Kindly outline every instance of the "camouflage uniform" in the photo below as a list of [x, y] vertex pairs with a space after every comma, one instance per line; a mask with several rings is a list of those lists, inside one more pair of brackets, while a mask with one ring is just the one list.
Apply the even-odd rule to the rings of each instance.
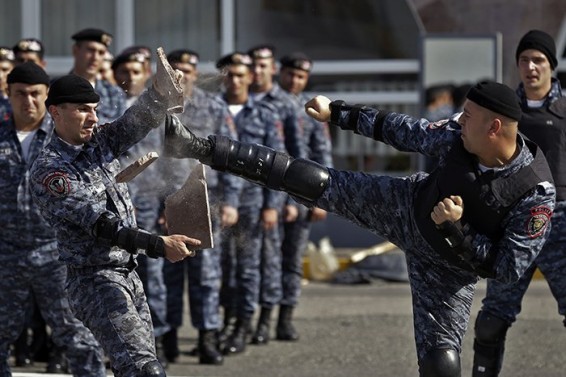
[[[237, 209], [242, 180], [229, 174], [218, 172], [206, 167], [205, 175], [208, 188], [211, 210], [214, 244], [214, 248], [201, 250], [192, 258], [186, 258], [183, 262], [175, 263], [165, 262], [165, 274], [167, 286], [167, 299], [168, 303], [167, 318], [169, 324], [176, 328], [181, 327], [182, 323], [184, 282], [186, 274], [188, 280], [189, 298], [189, 305], [192, 325], [198, 330], [215, 330], [220, 327], [219, 310], [219, 296], [221, 281], [221, 257], [222, 253], [220, 235], [220, 207], [227, 204]], [[193, 131], [196, 135], [205, 136], [212, 133], [237, 138], [235, 126], [224, 102], [194, 86], [191, 98], [186, 101], [183, 113], [179, 115], [179, 119]], [[187, 179], [188, 175], [197, 165], [197, 160], [164, 159], [165, 178], [172, 192], [180, 189]]]
[[0, 309], [0, 376], [12, 376], [8, 364], [9, 346], [19, 335], [25, 324], [26, 314], [32, 301], [31, 296], [33, 292], [47, 324], [51, 327], [55, 344], [67, 354], [71, 370], [75, 376], [105, 376], [105, 369], [102, 357], [102, 350], [90, 331], [72, 315], [64, 288], [67, 274], [65, 265], [58, 260], [57, 241], [54, 232], [42, 218], [37, 207], [32, 201], [30, 190], [30, 177], [29, 168], [41, 150], [51, 139], [53, 124], [50, 116], [46, 114], [31, 143], [28, 161], [24, 161], [12, 118], [0, 125], [0, 216], [3, 223], [0, 240], [0, 291], [2, 291]]
[[[512, 324], [521, 310], [521, 302], [537, 267], [542, 271], [558, 304], [558, 313], [566, 317], [566, 231], [564, 231], [566, 224], [566, 199], [559, 191], [556, 206], [552, 219], [552, 225], [553, 229], [544, 247], [536, 259], [517, 282], [512, 284], [507, 284], [490, 279], [488, 281], [486, 297], [482, 301], [482, 311], [504, 320], [508, 325]], [[522, 128], [520, 121], [519, 126], [520, 131], [526, 132], [526, 136], [537, 142], [545, 154], [550, 166], [558, 188], [560, 188], [558, 182], [561, 173], [559, 169], [560, 161], [564, 156], [557, 151], [546, 147], [544, 141], [539, 142], [539, 138], [549, 136], [539, 132], [540, 136], [537, 138], [537, 131], [533, 132]], [[557, 80], [553, 79], [552, 88], [543, 106], [544, 111], [537, 117], [541, 120], [537, 123], [537, 128], [549, 125], [544, 114], [548, 112], [548, 106], [562, 96], [560, 84]], [[562, 122], [558, 126], [554, 139], [563, 141], [566, 137], [566, 122], [562, 117]], [[521, 101], [521, 105], [525, 112], [528, 113], [528, 107], [522, 83], [516, 91]]]
[[9, 120], [12, 112], [11, 105], [8, 99], [5, 97], [0, 96], [0, 122], [4, 122]]
[[136, 255], [97, 239], [93, 232], [94, 226], [100, 217], [109, 212], [120, 218], [126, 227], [136, 227], [134, 210], [126, 184], [117, 184], [114, 177], [121, 170], [117, 158], [145, 136], [151, 129], [159, 126], [165, 114], [165, 105], [150, 88], [121, 118], [98, 129], [89, 142], [80, 147], [71, 146], [55, 136], [44, 149], [31, 168], [31, 188], [34, 199], [48, 223], [57, 231], [57, 238], [61, 260], [67, 264], [68, 271], [67, 288], [71, 308], [75, 314], [93, 333], [109, 357], [115, 376], [137, 376], [146, 363], [157, 362], [150, 314], [142, 284], [136, 272]]
[[[260, 285], [260, 259], [262, 243], [265, 233], [261, 224], [261, 210], [269, 208], [282, 208], [285, 197], [282, 193], [259, 187], [249, 182], [244, 182], [238, 208], [239, 216], [238, 223], [230, 229], [223, 241], [224, 256], [223, 271], [222, 304], [226, 307], [236, 306], [235, 310], [238, 318], [249, 321], [253, 315], [259, 299]], [[283, 132], [280, 119], [275, 110], [272, 106], [262, 101], [256, 102], [250, 98], [241, 111], [234, 119], [239, 140], [243, 142], [267, 145], [276, 150], [284, 150]]]
[[[282, 289], [282, 257], [281, 250], [283, 238], [283, 222], [281, 216], [278, 227], [265, 232], [262, 245], [261, 264], [261, 285], [259, 305], [263, 308], [270, 309], [279, 304], [283, 294]], [[274, 106], [281, 119], [283, 126], [285, 149], [287, 153], [296, 158], [303, 158], [307, 156], [303, 132], [304, 125], [306, 116], [302, 116], [303, 112], [295, 101], [277, 83], [273, 83], [272, 89], [260, 97], [262, 101], [266, 102]], [[285, 202], [292, 205], [298, 204], [288, 197]], [[258, 97], [256, 93], [254, 100]], [[283, 211], [282, 207], [279, 212]]]
[[[301, 292], [301, 279], [303, 274], [302, 257], [308, 243], [311, 225], [309, 218], [309, 210], [304, 206], [299, 204], [299, 215], [296, 221], [284, 224], [284, 236], [282, 246], [282, 296], [281, 305], [296, 306]], [[328, 124], [319, 122], [310, 117], [306, 117], [303, 126], [302, 136], [305, 141], [307, 149], [307, 158], [327, 167], [333, 167], [331, 149], [331, 142]], [[302, 108], [306, 102], [310, 99], [306, 94], [302, 93], [294, 98]]]
[[107, 81], [103, 80], [96, 80], [95, 87], [94, 86], [95, 91], [100, 97], [100, 101], [97, 108], [97, 115], [99, 119], [99, 124], [104, 124], [113, 121], [123, 114], [127, 108], [126, 101], [126, 96], [122, 89], [116, 85], [114, 85]]
[[[339, 171], [330, 168], [330, 185], [314, 205], [340, 215], [392, 242], [405, 251], [413, 299], [413, 310], [416, 346], [419, 363], [430, 350], [451, 349], [460, 353], [462, 340], [467, 328], [475, 287], [479, 277], [472, 267], [483, 263], [492, 258], [490, 274], [496, 279], [504, 282], [517, 281], [537, 256], [547, 238], [550, 227], [542, 228], [539, 233], [529, 235], [525, 225], [534, 219], [531, 209], [545, 207], [547, 216], [554, 207], [555, 188], [551, 183], [542, 182], [522, 197], [505, 216], [502, 223], [506, 224], [501, 238], [495, 243], [483, 234], [475, 234], [470, 242], [474, 253], [473, 259], [462, 268], [440, 257], [439, 253], [431, 247], [417, 227], [414, 196], [427, 180], [428, 174], [420, 172], [407, 177], [391, 177], [357, 172]], [[447, 153], [460, 141], [459, 125], [452, 121], [430, 123], [423, 119], [419, 120], [403, 114], [388, 113], [364, 107], [360, 110], [357, 122], [350, 124], [350, 110], [341, 110], [335, 123], [344, 128], [353, 130], [362, 135], [380, 140], [400, 150], [421, 152], [426, 155], [440, 157], [440, 167], [445, 166]], [[511, 176], [521, 167], [531, 163], [534, 157], [522, 138], [518, 135], [518, 144], [521, 149], [520, 153], [509, 165], [493, 169], [494, 176]]]

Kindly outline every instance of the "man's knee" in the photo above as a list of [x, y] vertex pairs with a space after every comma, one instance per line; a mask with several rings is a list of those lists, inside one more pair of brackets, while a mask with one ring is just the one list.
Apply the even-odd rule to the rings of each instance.
[[475, 338], [479, 343], [488, 344], [499, 344], [504, 343], [507, 331], [510, 325], [505, 321], [484, 311], [479, 311], [475, 324]]
[[165, 371], [159, 361], [155, 360], [147, 363], [142, 367], [142, 372], [141, 377], [166, 377], [166, 375]]
[[461, 373], [460, 358], [458, 352], [452, 349], [432, 349], [420, 360], [419, 367], [420, 377], [460, 377]]

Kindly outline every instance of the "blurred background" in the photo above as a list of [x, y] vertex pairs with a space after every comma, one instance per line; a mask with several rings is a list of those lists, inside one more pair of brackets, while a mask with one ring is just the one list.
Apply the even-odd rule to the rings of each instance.
[[[304, 51], [315, 61], [307, 92], [353, 103], [360, 103], [418, 116], [426, 115], [428, 90], [440, 87], [456, 87], [477, 79], [490, 78], [514, 87], [519, 83], [515, 65], [515, 48], [521, 36], [532, 28], [544, 30], [555, 38], [559, 62], [556, 74], [564, 86], [566, 81], [566, 0], [219, 0], [1, 0], [0, 5], [0, 45], [11, 46], [22, 38], [34, 37], [42, 40], [46, 51], [47, 71], [53, 77], [68, 73], [72, 66], [71, 35], [81, 29], [91, 27], [103, 29], [115, 36], [109, 50], [114, 54], [131, 45], [146, 45], [154, 50], [161, 45], [167, 52], [181, 47], [196, 50], [201, 56], [200, 70], [210, 91], [216, 86], [214, 62], [221, 56], [235, 50], [245, 51], [256, 44], [269, 43], [276, 47], [276, 58], [294, 51]], [[416, 157], [354, 134], [331, 129], [334, 160], [336, 168], [403, 174], [422, 168], [423, 162]], [[315, 228], [314, 237], [321, 233], [336, 233], [323, 228], [319, 233]], [[353, 237], [371, 245], [376, 240]]]

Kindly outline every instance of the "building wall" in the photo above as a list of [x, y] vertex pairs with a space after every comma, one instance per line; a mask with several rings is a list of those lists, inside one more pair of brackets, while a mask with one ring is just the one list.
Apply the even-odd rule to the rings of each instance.
[[[558, 40], [566, 13], [566, 0], [421, 0], [410, 0], [413, 4], [424, 28], [427, 33], [445, 33], [478, 34], [500, 32], [502, 36], [503, 48], [503, 82], [509, 85], [515, 86], [519, 83], [516, 71], [515, 49], [522, 35], [532, 29], [544, 30]], [[563, 55], [563, 50], [558, 52]], [[566, 66], [561, 68], [566, 70]]]

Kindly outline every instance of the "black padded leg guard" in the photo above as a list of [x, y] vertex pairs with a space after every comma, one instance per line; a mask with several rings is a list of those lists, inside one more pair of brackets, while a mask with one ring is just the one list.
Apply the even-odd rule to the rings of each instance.
[[460, 357], [457, 351], [450, 349], [434, 349], [429, 351], [419, 363], [419, 367], [420, 377], [461, 377]]
[[329, 179], [328, 169], [312, 161], [304, 159], [295, 159], [284, 153], [262, 145], [243, 143], [221, 136], [209, 136], [214, 145], [212, 160], [212, 167], [217, 170], [226, 171], [232, 174], [239, 176], [264, 187], [285, 192], [311, 203], [317, 199], [327, 187]]
[[474, 355], [472, 377], [494, 377], [498, 376], [502, 366], [504, 351], [506, 332], [510, 326], [507, 322], [484, 311], [480, 311], [476, 320], [475, 326]]
[[139, 376], [144, 377], [166, 377], [166, 375], [165, 371], [159, 361], [155, 360], [147, 363], [142, 367], [141, 375]]

